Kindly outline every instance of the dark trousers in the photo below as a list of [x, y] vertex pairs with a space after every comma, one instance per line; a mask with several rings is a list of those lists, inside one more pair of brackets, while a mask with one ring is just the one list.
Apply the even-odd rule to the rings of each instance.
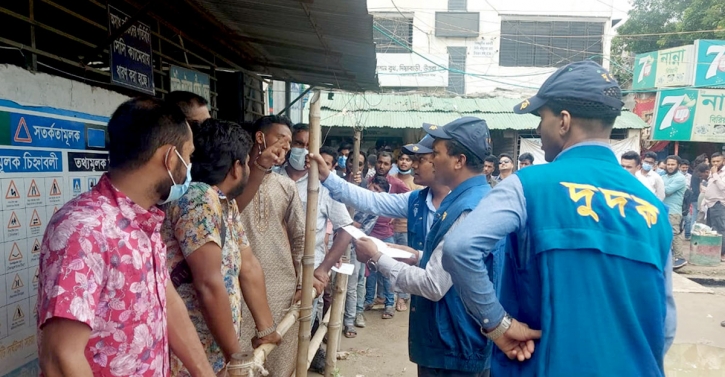
[[482, 372], [465, 372], [450, 370], [429, 368], [418, 366], [418, 377], [490, 377], [490, 370], [486, 370]]
[[[707, 222], [709, 226], [725, 237], [725, 207], [722, 203], [718, 202], [713, 206], [709, 209], [707, 215]], [[721, 248], [721, 255], [725, 256], [725, 241]]]

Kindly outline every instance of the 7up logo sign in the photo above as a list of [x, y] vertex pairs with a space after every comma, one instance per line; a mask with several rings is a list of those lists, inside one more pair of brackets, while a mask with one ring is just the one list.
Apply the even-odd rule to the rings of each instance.
[[694, 90], [677, 89], [675, 90], [664, 91], [659, 93], [655, 127], [653, 129], [653, 140], [690, 140], [694, 121], [695, 109], [698, 97], [698, 92]]
[[725, 72], [725, 45], [710, 45], [707, 50], [707, 55], [715, 55], [714, 59], [709, 65], [708, 69], [705, 75], [705, 79], [710, 79], [718, 74], [718, 71]]

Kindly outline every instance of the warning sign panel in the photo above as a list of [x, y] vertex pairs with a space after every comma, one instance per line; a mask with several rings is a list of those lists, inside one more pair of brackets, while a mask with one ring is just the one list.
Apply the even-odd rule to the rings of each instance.
[[56, 178], [45, 178], [45, 184], [46, 190], [48, 194], [46, 198], [46, 205], [61, 205], [64, 203], [63, 186], [63, 177], [58, 177]]
[[27, 248], [24, 250], [28, 250], [28, 253], [30, 256], [29, 266], [38, 266], [39, 264], [42, 237], [33, 237], [27, 239]]
[[25, 269], [20, 271], [6, 274], [5, 276], [7, 292], [7, 303], [11, 304], [27, 298], [28, 296], [30, 286], [28, 278], [29, 270]]
[[26, 209], [27, 223], [27, 237], [42, 237], [45, 229], [47, 221], [46, 216], [46, 207], [40, 207], [36, 208], [30, 208]]
[[2, 184], [2, 192], [4, 195], [2, 198], [2, 209], [7, 210], [19, 209], [25, 207], [25, 199], [23, 194], [25, 193], [25, 185], [23, 179], [4, 179], [0, 181]]
[[33, 274], [31, 281], [31, 285], [29, 293], [30, 296], [36, 296], [38, 291], [39, 283], [39, 267], [35, 267], [34, 270], [32, 269], [29, 271], [34, 271]]
[[47, 194], [45, 187], [45, 179], [34, 179], [25, 179], [26, 191], [27, 192], [26, 207], [32, 207], [45, 206]]
[[3, 221], [1, 224], [5, 225], [4, 234], [4, 242], [18, 241], [27, 237], [26, 232], [27, 225], [26, 224], [26, 210], [20, 209], [22, 210], [3, 211]]
[[22, 241], [11, 242], [3, 244], [6, 266], [7, 273], [16, 272], [22, 269], [26, 269], [28, 266], [28, 256], [26, 252], [25, 253], [27, 243], [24, 240]]
[[0, 306], [0, 339], [7, 337], [9, 330], [9, 323], [7, 320], [7, 307]]
[[28, 300], [26, 299], [21, 301], [7, 307], [8, 313], [7, 311], [8, 322], [10, 323], [9, 336], [20, 331], [27, 329], [29, 319], [28, 312], [29, 314]]

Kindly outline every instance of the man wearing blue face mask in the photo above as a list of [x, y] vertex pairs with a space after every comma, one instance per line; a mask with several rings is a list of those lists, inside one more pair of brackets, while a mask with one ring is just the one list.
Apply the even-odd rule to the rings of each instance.
[[[108, 123], [110, 168], [93, 189], [66, 203], [49, 221], [41, 250], [37, 311], [40, 367], [45, 376], [133, 375], [142, 376], [169, 376], [169, 355], [174, 354], [193, 376], [215, 377], [184, 304], [171, 283], [166, 265], [166, 247], [159, 232], [165, 215], [155, 204], [177, 200], [188, 187], [190, 156], [194, 150], [191, 130], [179, 108], [158, 98], [134, 98], [120, 105]], [[106, 348], [113, 352], [99, 352]]]
[[664, 200], [665, 194], [664, 182], [660, 174], [654, 171], [654, 169], [657, 163], [657, 157], [656, 153], [650, 151], [645, 153], [642, 163], [641, 169], [635, 173], [635, 176], [651, 191], [655, 194], [658, 199]]

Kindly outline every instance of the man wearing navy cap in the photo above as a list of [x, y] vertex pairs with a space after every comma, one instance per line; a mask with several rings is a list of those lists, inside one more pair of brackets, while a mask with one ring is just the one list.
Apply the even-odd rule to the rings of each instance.
[[[491, 154], [489, 130], [484, 120], [472, 117], [463, 117], [444, 126], [424, 124], [423, 128], [434, 140], [431, 150], [436, 182], [452, 190], [441, 203], [432, 220], [432, 225], [423, 241], [415, 237], [410, 238], [418, 243], [412, 248], [392, 245], [417, 255], [418, 265], [409, 266], [393, 261], [390, 257], [383, 255], [368, 238], [356, 241], [357, 259], [372, 269], [379, 269], [383, 274], [394, 277], [397, 287], [414, 295], [411, 300], [409, 343], [410, 360], [418, 365], [418, 376], [489, 376], [492, 343], [480, 335], [478, 325], [466, 312], [461, 300], [453, 286], [451, 278], [441, 267], [441, 257], [446, 234], [457, 226], [491, 189], [483, 173], [484, 159]], [[484, 262], [495, 271], [493, 255], [489, 255]], [[409, 218], [415, 218], [417, 207], [413, 206], [413, 213], [409, 213]]]
[[[671, 290], [671, 268], [670, 244], [672, 237], [667, 210], [656, 196], [619, 165], [609, 143], [612, 127], [623, 106], [620, 88], [608, 71], [591, 61], [570, 64], [556, 71], [542, 86], [537, 95], [516, 106], [515, 112], [537, 114], [541, 119], [538, 129], [548, 164], [534, 166], [520, 171], [497, 185], [446, 240], [442, 262], [467, 308], [485, 336], [498, 346], [493, 355], [492, 374], [498, 376], [664, 376], [663, 358], [674, 337], [676, 319]], [[483, 262], [496, 242], [508, 238], [501, 288], [497, 299]], [[542, 331], [537, 334], [518, 321]]]

